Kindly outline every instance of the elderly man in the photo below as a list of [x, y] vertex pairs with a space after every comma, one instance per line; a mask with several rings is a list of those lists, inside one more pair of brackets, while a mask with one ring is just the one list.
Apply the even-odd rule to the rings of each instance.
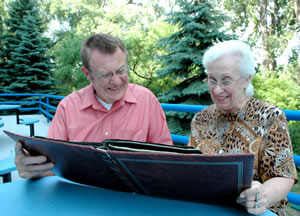
[[[83, 64], [82, 71], [90, 82], [90, 85], [72, 93], [62, 100], [59, 104], [48, 133], [48, 138], [67, 140], [71, 141], [94, 142], [101, 142], [106, 139], [121, 139], [164, 144], [171, 145], [173, 144], [163, 111], [158, 100], [150, 90], [135, 84], [128, 83], [128, 53], [123, 43], [119, 38], [104, 34], [94, 34], [87, 38], [82, 44], [80, 52]], [[30, 156], [19, 141], [15, 147], [16, 156], [15, 162], [20, 176], [24, 178], [32, 178], [53, 175], [51, 171], [54, 165], [53, 163], [48, 163], [46, 156]]]

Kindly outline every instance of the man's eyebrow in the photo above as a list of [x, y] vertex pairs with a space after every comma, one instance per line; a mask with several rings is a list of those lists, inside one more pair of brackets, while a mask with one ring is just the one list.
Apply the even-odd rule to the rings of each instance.
[[[98, 74], [104, 74], [111, 73], [111, 71], [108, 71], [100, 70], [98, 71], [94, 71]], [[125, 66], [126, 68], [126, 64], [123, 64], [118, 68], [115, 70], [117, 71], [124, 68]]]
[[122, 68], [126, 67], [126, 64], [124, 64], [120, 66], [117, 70], [124, 69]]

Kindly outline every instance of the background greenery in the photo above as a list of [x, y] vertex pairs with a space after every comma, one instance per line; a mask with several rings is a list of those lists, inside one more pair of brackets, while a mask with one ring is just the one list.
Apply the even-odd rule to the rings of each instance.
[[[180, 104], [197, 104], [206, 105], [211, 104], [209, 93], [207, 88], [202, 81], [205, 76], [201, 62], [204, 51], [215, 42], [233, 38], [246, 41], [251, 46], [257, 61], [257, 74], [253, 81], [255, 89], [255, 97], [272, 103], [283, 109], [300, 110], [300, 58], [299, 54], [300, 44], [300, 0], [271, 0], [267, 1], [249, 0], [163, 0], [121, 0], [117, 1], [98, 0], [0, 0], [0, 93], [44, 93], [66, 95], [89, 84], [80, 69], [82, 65], [79, 54], [81, 42], [85, 37], [93, 33], [104, 32], [120, 37], [125, 43], [130, 55], [129, 62], [131, 68], [129, 74], [131, 82], [139, 84], [152, 90], [158, 97], [161, 102]], [[189, 136], [189, 123], [194, 114], [188, 113], [166, 112], [169, 128], [172, 133]], [[289, 128], [295, 154], [300, 155], [300, 122], [290, 121]], [[288, 208], [288, 215], [296, 215], [298, 211]], [[294, 187], [293, 191], [299, 192], [299, 187]]]
[[[209, 93], [207, 88], [202, 81], [205, 77], [204, 70], [201, 64], [203, 54], [206, 49], [217, 41], [221, 41], [234, 38], [248, 42], [254, 51], [257, 62], [257, 74], [254, 79], [255, 97], [268, 101], [284, 109], [300, 110], [299, 28], [300, 24], [299, 11], [300, 0], [272, 0], [268, 1], [246, 0], [233, 1], [229, 0], [167, 0], [163, 1], [155, 0], [123, 0], [117, 1], [95, 0], [0, 0], [0, 93], [34, 92], [66, 95], [88, 84], [87, 80], [80, 69], [82, 65], [79, 54], [81, 42], [88, 35], [98, 32], [105, 32], [118, 36], [124, 41], [129, 52], [130, 76], [131, 81], [151, 89], [158, 97], [161, 102], [180, 104], [197, 104], [206, 105], [211, 104]], [[169, 127], [172, 133], [189, 136], [189, 123], [194, 114], [188, 113], [166, 112]], [[295, 153], [300, 154], [300, 122], [288, 122]]]

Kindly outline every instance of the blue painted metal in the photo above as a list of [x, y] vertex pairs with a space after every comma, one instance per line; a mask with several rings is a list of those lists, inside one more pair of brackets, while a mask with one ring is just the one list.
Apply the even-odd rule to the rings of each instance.
[[289, 192], [287, 196], [288, 202], [298, 205], [300, 205], [300, 194], [292, 193], [294, 192]]
[[[172, 111], [185, 112], [189, 112], [196, 113], [203, 109], [207, 107], [208, 106], [200, 105], [196, 105], [178, 104], [171, 104], [161, 103], [161, 105], [164, 111]], [[287, 120], [291, 120], [300, 121], [300, 111], [296, 110], [282, 110], [285, 112], [287, 119]]]
[[294, 157], [293, 155], [296, 166], [299, 166], [300, 168], [300, 155], [294, 155]]
[[180, 135], [172, 134], [171, 135], [173, 142], [184, 144], [187, 144], [189, 139], [189, 137]]
[[9, 156], [5, 158], [0, 160], [0, 177], [4, 178], [3, 179], [3, 183], [10, 182], [11, 180], [11, 172], [16, 170], [16, 167], [14, 162], [15, 154], [14, 152], [9, 155]]

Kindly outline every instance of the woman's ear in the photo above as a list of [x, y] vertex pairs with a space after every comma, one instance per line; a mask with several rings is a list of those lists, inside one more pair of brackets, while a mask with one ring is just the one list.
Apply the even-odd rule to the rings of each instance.
[[251, 81], [251, 76], [247, 76], [249, 77], [245, 78], [245, 87], [247, 87], [248, 86], [250, 81]]

